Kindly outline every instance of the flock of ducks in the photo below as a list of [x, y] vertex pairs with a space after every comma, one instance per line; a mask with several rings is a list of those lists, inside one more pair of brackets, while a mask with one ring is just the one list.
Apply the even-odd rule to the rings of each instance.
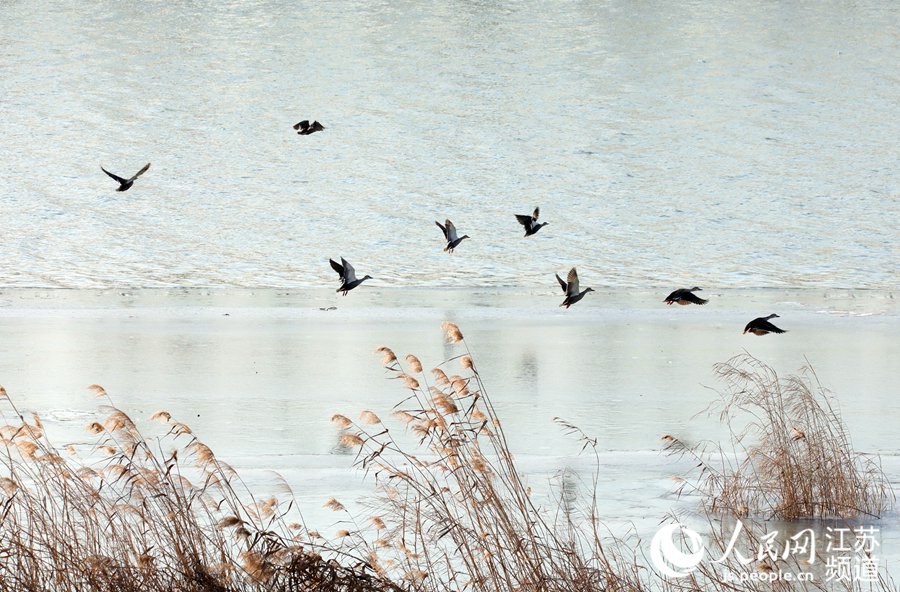
[[[750, 333], [760, 336], [770, 333], [774, 333], [778, 334], [788, 332], [779, 328], [770, 322], [770, 319], [780, 317], [774, 313], [767, 316], [754, 319], [747, 324], [744, 329], [743, 334]], [[687, 289], [678, 289], [669, 294], [664, 301], [668, 305], [676, 303], [683, 305], [693, 304], [702, 305], [706, 304], [709, 300], [701, 298], [693, 293], [697, 291], [703, 291], [700, 287], [694, 287]]]
[[[580, 290], [579, 280], [575, 266], [568, 273], [565, 281], [556, 273], [556, 278], [565, 296], [563, 301], [559, 306], [567, 309], [584, 298], [587, 293], [595, 290], [589, 287]], [[345, 295], [373, 276], [366, 275], [358, 279], [354, 267], [341, 256], [340, 263], [329, 258], [330, 265], [338, 275], [341, 285], [336, 291]], [[668, 305], [674, 304], [687, 305], [691, 304], [704, 305], [709, 300], [698, 297], [694, 292], [701, 291], [700, 287], [676, 289], [663, 300]], [[745, 327], [743, 334], [765, 335], [771, 333], [781, 334], [786, 332], [770, 322], [771, 318], [780, 318], [776, 313], [750, 321]], [[456, 227], [450, 219], [446, 219], [442, 225], [438, 220], [434, 222], [442, 231], [446, 244], [443, 250], [451, 254], [469, 235], [459, 236]], [[539, 223], [540, 207], [535, 207], [531, 215], [517, 213], [514, 218], [524, 227], [525, 237], [531, 236], [550, 223], [546, 222]], [[148, 163], [132, 177], [126, 179], [110, 172], [101, 165], [101, 170], [120, 184], [117, 191], [126, 191], [132, 187], [136, 179], [146, 172], [152, 166]], [[306, 135], [325, 130], [324, 126], [317, 121], [302, 120], [291, 127], [300, 135]]]

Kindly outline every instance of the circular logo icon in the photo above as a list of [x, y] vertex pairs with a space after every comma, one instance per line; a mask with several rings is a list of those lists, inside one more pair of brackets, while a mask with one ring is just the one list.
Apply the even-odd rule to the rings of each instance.
[[[678, 523], [661, 527], [651, 540], [650, 551], [651, 559], [655, 567], [663, 574], [668, 577], [677, 578], [687, 576], [702, 560], [704, 553], [701, 537], [697, 532]], [[681, 545], [687, 552], [681, 550], [675, 543], [675, 536], [680, 537]]]

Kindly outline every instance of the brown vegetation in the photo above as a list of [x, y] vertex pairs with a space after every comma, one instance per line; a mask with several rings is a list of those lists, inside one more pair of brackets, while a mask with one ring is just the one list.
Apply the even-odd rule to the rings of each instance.
[[[193, 434], [192, 429], [162, 410], [153, 416], [166, 433], [146, 440], [129, 416], [117, 409], [101, 386], [91, 387], [106, 404], [103, 418], [86, 426], [92, 445], [58, 450], [50, 444], [37, 415], [26, 421], [0, 388], [3, 424], [0, 428], [0, 591], [138, 590], [209, 591], [268, 590], [327, 591], [630, 591], [683, 591], [892, 590], [892, 583], [881, 573], [874, 582], [813, 582], [803, 587], [783, 581], [752, 580], [749, 575], [805, 568], [794, 558], [745, 564], [703, 562], [687, 577], [666, 580], [641, 552], [642, 542], [617, 540], [606, 531], [598, 515], [599, 460], [585, 496], [576, 495], [564, 473], [557, 502], [543, 510], [517, 469], [500, 421], [460, 329], [450, 322], [442, 326], [448, 339], [461, 353], [428, 372], [416, 356], [396, 356], [387, 346], [375, 350], [406, 396], [389, 414], [372, 412], [332, 416], [343, 446], [358, 449], [355, 465], [373, 478], [376, 492], [368, 514], [329, 542], [306, 528], [287, 485], [279, 497], [255, 498], [236, 474]], [[725, 551], [733, 522], [720, 520], [722, 509], [748, 520], [751, 515], [816, 516], [881, 513], [894, 499], [875, 461], [854, 454], [839, 417], [823, 393], [796, 377], [781, 381], [770, 368], [747, 356], [716, 367], [727, 386], [718, 410], [729, 423], [740, 410], [751, 415], [735, 434], [734, 451], [685, 446], [673, 435], [666, 438], [671, 448], [700, 461], [703, 478], [698, 486], [706, 510], [708, 551]], [[598, 459], [594, 441], [569, 422], [556, 421]], [[739, 544], [753, 548], [763, 527], [743, 530]], [[330, 498], [323, 506], [337, 513], [349, 513], [340, 499]]]
[[383, 591], [399, 589], [368, 568], [365, 558], [314, 543], [301, 523], [287, 523], [288, 516], [297, 512], [288, 489], [282, 499], [257, 499], [243, 489], [238, 475], [192, 434], [191, 429], [163, 410], [153, 415], [166, 432], [159, 439], [145, 440], [129, 416], [114, 406], [103, 388], [93, 384], [91, 388], [104, 402], [105, 419], [89, 423], [86, 430], [96, 441], [80, 453], [74, 445], [61, 452], [50, 443], [37, 414], [27, 422], [0, 386], [0, 467], [0, 590], [21, 592], [74, 591], [135, 591], [166, 590], [191, 592], [261, 590]]
[[665, 437], [670, 451], [692, 456], [700, 468], [698, 487], [709, 501], [710, 511], [725, 511], [739, 517], [750, 515], [782, 519], [879, 517], [893, 506], [895, 497], [876, 457], [856, 453], [833, 399], [820, 385], [811, 367], [804, 368], [801, 374], [782, 378], [769, 366], [746, 353], [716, 365], [715, 373], [725, 384], [712, 408], [731, 432], [730, 451], [715, 441], [689, 446], [671, 436]]

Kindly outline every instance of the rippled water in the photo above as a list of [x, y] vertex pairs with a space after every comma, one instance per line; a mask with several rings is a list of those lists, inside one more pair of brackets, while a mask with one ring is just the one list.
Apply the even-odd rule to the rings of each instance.
[[[730, 3], [532, 2], [196, 2], [108, 2], [91, 5], [4, 2], [0, 7], [0, 132], [4, 149], [0, 172], [4, 246], [0, 251], [0, 286], [83, 287], [136, 286], [332, 286], [328, 257], [344, 256], [381, 286], [553, 286], [552, 274], [578, 264], [584, 283], [597, 286], [896, 287], [898, 207], [900, 11], [895, 3]], [[472, 238], [449, 258], [433, 221], [447, 217]], [[537, 205], [550, 225], [526, 241], [513, 217]], [[129, 176], [149, 160], [154, 166], [126, 193], [117, 193], [98, 165]], [[325, 132], [301, 138], [289, 126], [304, 118], [322, 120]]]

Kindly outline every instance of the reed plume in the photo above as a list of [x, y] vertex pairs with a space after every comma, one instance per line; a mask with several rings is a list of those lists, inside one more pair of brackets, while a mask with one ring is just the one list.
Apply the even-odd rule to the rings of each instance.
[[[416, 372], [418, 357], [405, 356], [406, 369], [398, 362], [386, 368], [390, 377], [400, 380], [408, 394], [393, 408], [391, 416], [406, 430], [397, 436], [385, 425], [367, 422], [364, 411], [358, 425], [343, 426], [358, 451], [354, 465], [374, 479], [377, 501], [368, 503], [378, 512], [361, 523], [357, 531], [342, 530], [338, 534], [364, 546], [372, 569], [405, 589], [418, 592], [461, 590], [477, 592], [569, 592], [681, 592], [687, 590], [726, 592], [765, 592], [790, 589], [767, 581], [751, 580], [750, 573], [774, 571], [772, 562], [718, 566], [706, 563], [684, 580], [668, 580], [643, 558], [641, 549], [629, 542], [611, 537], [599, 517], [597, 441], [570, 423], [558, 420], [563, 429], [578, 438], [584, 451], [594, 453], [597, 467], [586, 495], [574, 493], [566, 472], [562, 473], [558, 513], [545, 513], [533, 500], [532, 491], [518, 471], [499, 418], [459, 328], [449, 322], [441, 326], [449, 341], [467, 350], [432, 370], [433, 382], [409, 380], [408, 372]], [[815, 434], [809, 423], [794, 415], [782, 423], [784, 441], [805, 445]], [[712, 508], [702, 506], [709, 521], [709, 545], [724, 553], [731, 534]], [[870, 589], [883, 592], [893, 589], [890, 578], [881, 573]], [[448, 376], [445, 370], [447, 363], [458, 360], [463, 374]], [[662, 439], [671, 448], [686, 446], [679, 438], [667, 433]], [[760, 473], [746, 474], [746, 487], [760, 486]], [[861, 473], [861, 481], [880, 488], [875, 473]], [[751, 533], [743, 533], [740, 541], [752, 547], [761, 543]], [[812, 582], [806, 590], [831, 590], [829, 583]], [[750, 521], [747, 504], [735, 505], [735, 512]], [[862, 591], [862, 585], [849, 583], [848, 592]], [[825, 424], [834, 419], [827, 414], [820, 418]], [[389, 526], [380, 516], [391, 516]], [[791, 567], [786, 560], [778, 569]]]
[[812, 368], [807, 365], [799, 374], [782, 378], [769, 366], [748, 354], [743, 354], [715, 366], [715, 372], [725, 385], [710, 409], [730, 429], [731, 441], [728, 451], [716, 442], [703, 442], [691, 447], [668, 435], [668, 449], [674, 453], [691, 456], [703, 472], [695, 487], [708, 499], [711, 510], [728, 512], [738, 516], [750, 514], [783, 519], [818, 518], [852, 518], [864, 515], [878, 517], [893, 507], [896, 497], [876, 457], [855, 452], [834, 398], [820, 385]]
[[[763, 560], [744, 565], [701, 564], [683, 580], [665, 580], [643, 556], [640, 547], [610, 535], [599, 516], [600, 465], [596, 441], [570, 422], [556, 422], [595, 457], [595, 469], [583, 493], [567, 470], [558, 477], [558, 497], [547, 504], [536, 496], [518, 469], [499, 417], [460, 329], [449, 323], [442, 331], [461, 353], [426, 375], [415, 355], [398, 360], [388, 348], [379, 348], [388, 375], [401, 381], [404, 399], [381, 418], [372, 411], [361, 411], [358, 423], [339, 413], [332, 417], [343, 445], [355, 449], [354, 465], [373, 480], [376, 491], [360, 521], [334, 497], [323, 506], [340, 514], [342, 526], [330, 540], [307, 528], [291, 489], [282, 482], [275, 496], [259, 497], [244, 487], [238, 473], [217, 457], [189, 426], [163, 411], [152, 414], [161, 433], [148, 438], [101, 386], [91, 389], [104, 399], [103, 417], [86, 425], [90, 445], [66, 446], [66, 457], [47, 439], [46, 428], [36, 414], [26, 421], [3, 387], [0, 391], [0, 592], [97, 592], [159, 590], [178, 592], [334, 591], [339, 592], [570, 592], [770, 592], [796, 589], [784, 583], [735, 578], [803, 567], [801, 563]], [[817, 383], [806, 378], [781, 379], [757, 360], [738, 358], [716, 367], [727, 386], [716, 408], [727, 422], [748, 411], [756, 421], [735, 423], [734, 464], [716, 468], [711, 455], [667, 433], [665, 445], [700, 462], [703, 477], [695, 489], [704, 495], [699, 514], [709, 522], [706, 544], [721, 553], [731, 541], [723, 511], [749, 522], [761, 517], [878, 514], [890, 508], [894, 499], [875, 458], [855, 454], [837, 411]], [[810, 582], [804, 590], [894, 591], [893, 583], [882, 570], [871, 583], [850, 582], [837, 588], [825, 582]], [[763, 542], [747, 528], [738, 542], [752, 549]], [[459, 360], [461, 374], [447, 376], [445, 368]]]
[[84, 450], [68, 445], [65, 458], [48, 440], [39, 417], [33, 415], [28, 423], [3, 388], [0, 400], [0, 435], [7, 444], [0, 446], [0, 592], [133, 592], [165, 589], [174, 592], [224, 592], [310, 590], [334, 590], [339, 592], [400, 591], [399, 587], [376, 573], [364, 556], [288, 526], [302, 523], [293, 496], [283, 503], [273, 496], [256, 502], [251, 491], [236, 487], [241, 481], [186, 424], [172, 420], [168, 412], [157, 412], [152, 419], [163, 420], [166, 432], [146, 440], [128, 414], [111, 406], [111, 396], [101, 386], [92, 384], [91, 390], [106, 400], [105, 418], [90, 422], [86, 430], [95, 443]]

